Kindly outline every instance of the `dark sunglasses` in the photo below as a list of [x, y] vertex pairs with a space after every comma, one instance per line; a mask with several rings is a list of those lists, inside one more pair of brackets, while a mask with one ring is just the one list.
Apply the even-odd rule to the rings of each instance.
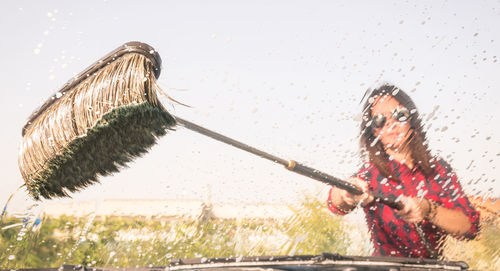
[[[391, 118], [399, 122], [402, 122], [407, 121], [410, 119], [411, 115], [410, 111], [406, 108], [402, 107], [402, 108], [395, 108], [391, 114]], [[372, 126], [375, 128], [382, 128], [385, 124], [387, 120], [386, 116], [382, 114], [380, 114], [372, 118]]]

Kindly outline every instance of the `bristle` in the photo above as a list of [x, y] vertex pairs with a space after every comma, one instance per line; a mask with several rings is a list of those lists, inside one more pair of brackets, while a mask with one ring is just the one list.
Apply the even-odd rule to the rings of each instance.
[[156, 141], [157, 137], [164, 135], [166, 130], [175, 124], [175, 119], [161, 106], [156, 94], [159, 89], [150, 60], [140, 54], [124, 55], [98, 71], [65, 93], [33, 121], [31, 125], [25, 132], [20, 150], [19, 165], [23, 177], [32, 196], [37, 199], [41, 197], [67, 196], [68, 191], [73, 192], [98, 181], [98, 178], [117, 171], [136, 157], [145, 153]]

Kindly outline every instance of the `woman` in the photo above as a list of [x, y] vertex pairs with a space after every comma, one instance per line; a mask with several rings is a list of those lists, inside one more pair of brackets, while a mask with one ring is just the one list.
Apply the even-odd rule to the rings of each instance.
[[[478, 231], [479, 213], [472, 207], [449, 165], [443, 160], [432, 157], [426, 143], [425, 134], [415, 105], [408, 95], [393, 85], [384, 85], [372, 92], [364, 106], [360, 140], [363, 153], [367, 154], [368, 161], [350, 181], [363, 189], [364, 195], [356, 196], [333, 186], [329, 192], [328, 207], [334, 213], [343, 215], [353, 210], [356, 206], [361, 205], [364, 210], [374, 246], [376, 255], [428, 258], [441, 255], [444, 236], [450, 235], [460, 238], [473, 238]], [[404, 208], [398, 211], [373, 200], [372, 192], [403, 203]]]

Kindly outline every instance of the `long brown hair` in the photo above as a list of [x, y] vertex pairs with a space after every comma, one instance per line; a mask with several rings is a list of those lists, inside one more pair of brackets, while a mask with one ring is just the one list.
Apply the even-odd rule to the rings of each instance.
[[412, 113], [409, 119], [410, 127], [410, 134], [406, 143], [410, 151], [412, 161], [415, 167], [419, 167], [425, 176], [428, 177], [433, 173], [433, 168], [431, 167], [432, 159], [426, 140], [426, 135], [421, 122], [416, 106], [410, 97], [403, 91], [393, 85], [385, 84], [373, 90], [367, 99], [363, 107], [363, 114], [360, 133], [360, 142], [362, 154], [367, 154], [369, 159], [379, 170], [382, 175], [388, 178], [392, 177], [389, 165], [389, 157], [384, 148], [383, 143], [377, 140], [373, 132], [372, 117], [372, 107], [373, 103], [377, 97], [389, 96], [397, 100], [400, 104], [408, 109]]

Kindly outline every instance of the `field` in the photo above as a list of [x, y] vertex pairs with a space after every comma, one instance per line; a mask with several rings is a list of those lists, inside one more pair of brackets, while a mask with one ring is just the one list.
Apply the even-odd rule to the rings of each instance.
[[[140, 267], [167, 266], [172, 259], [180, 258], [273, 255], [316, 254], [327, 252], [355, 255], [370, 255], [372, 250], [367, 232], [339, 217], [333, 215], [325, 208], [324, 203], [308, 197], [299, 208], [293, 209], [294, 215], [287, 220], [221, 219], [213, 218], [208, 210], [196, 219], [181, 218], [173, 219], [163, 219], [114, 217], [98, 218], [92, 215], [79, 218], [71, 217], [43, 218], [37, 226], [14, 218], [4, 219], [0, 225], [0, 269], [12, 268], [58, 267], [64, 264], [82, 264], [87, 266], [112, 267]], [[445, 259], [466, 261], [472, 269], [487, 270], [500, 270], [500, 232], [496, 217], [483, 221], [482, 233], [476, 240], [467, 242], [453, 239], [446, 240]]]

